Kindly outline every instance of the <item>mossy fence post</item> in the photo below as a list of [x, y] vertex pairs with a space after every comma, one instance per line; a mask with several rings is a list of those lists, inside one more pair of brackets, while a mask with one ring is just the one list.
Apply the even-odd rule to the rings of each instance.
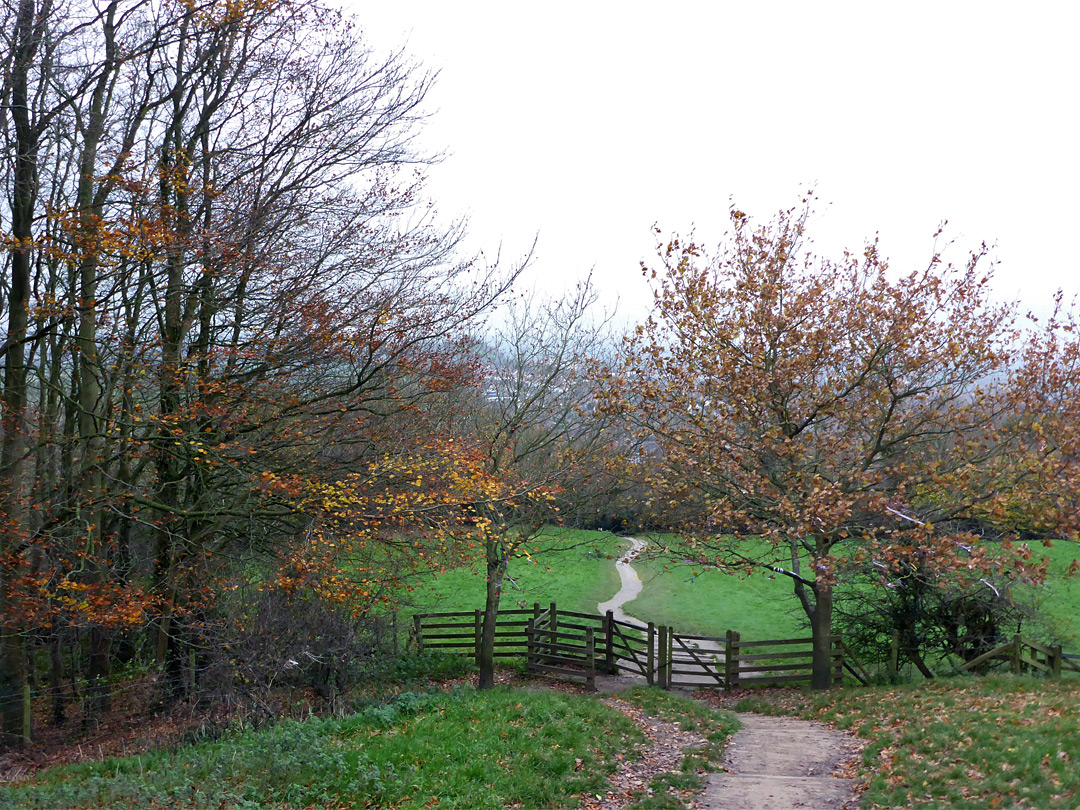
[[664, 690], [670, 687], [669, 679], [670, 675], [667, 663], [668, 640], [669, 628], [662, 624], [658, 629], [657, 665], [658, 675], [658, 686]]
[[550, 645], [549, 654], [553, 656], [557, 654], [558, 636], [558, 618], [556, 602], [552, 601], [550, 604], [549, 623], [550, 634], [549, 639]]
[[535, 634], [536, 618], [532, 618], [528, 620], [526, 627], [526, 671], [531, 672], [534, 659], [536, 654], [535, 643]]
[[587, 688], [591, 691], [596, 691], [596, 686], [595, 682], [596, 670], [595, 639], [594, 631], [591, 627], [586, 629], [586, 663], [587, 667], [586, 676]]
[[422, 618], [420, 614], [415, 614], [413, 617], [413, 634], [415, 639], [417, 652], [422, 654], [424, 650], [424, 643], [422, 629]]
[[475, 650], [475, 661], [478, 668], [481, 663], [482, 637], [483, 629], [483, 623], [482, 612], [479, 608], [474, 611], [474, 628]]

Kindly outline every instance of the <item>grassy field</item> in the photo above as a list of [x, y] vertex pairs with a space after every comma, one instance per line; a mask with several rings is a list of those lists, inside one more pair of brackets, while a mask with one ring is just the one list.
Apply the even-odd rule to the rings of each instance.
[[1066, 575], [1067, 569], [1074, 560], [1080, 557], [1080, 548], [1076, 542], [1059, 540], [1049, 549], [1039, 543], [1030, 544], [1033, 555], [1036, 559], [1049, 558], [1049, 575], [1046, 583], [1035, 590], [1036, 602], [1041, 614], [1037, 629], [1041, 635], [1061, 643], [1069, 651], [1080, 652], [1080, 577]]
[[[650, 550], [634, 566], [644, 584], [642, 593], [624, 608], [629, 615], [696, 635], [722, 635], [729, 629], [738, 630], [745, 640], [807, 636], [807, 624], [787, 578], [759, 573], [736, 576], [683, 563], [671, 536], [641, 537], [650, 541]], [[503, 597], [503, 607], [527, 607], [538, 601], [544, 605], [554, 601], [567, 610], [595, 612], [597, 603], [609, 599], [620, 587], [614, 561], [629, 547], [629, 541], [608, 533], [549, 527], [536, 546], [543, 550], [529, 559], [523, 556], [513, 561]], [[1037, 637], [1062, 643], [1068, 650], [1080, 651], [1080, 578], [1064, 576], [1067, 567], [1080, 553], [1074, 541], [1058, 541], [1050, 549], [1037, 542], [1031, 546], [1035, 558], [1049, 557], [1051, 573], [1047, 583], [1034, 591], [1043, 615], [1032, 629]], [[472, 610], [484, 604], [484, 575], [481, 567], [452, 570], [417, 589], [409, 596], [413, 605], [408, 612]]]
[[735, 707], [740, 710], [791, 714], [824, 721], [852, 731], [869, 743], [862, 753], [862, 767], [867, 786], [861, 805], [868, 810], [916, 807], [951, 808], [958, 810], [985, 810], [989, 808], [1035, 808], [1045, 810], [1080, 806], [1080, 685], [1074, 680], [1053, 681], [1016, 677], [954, 677], [902, 687], [841, 690], [827, 693], [775, 692], [744, 700]]
[[[633, 746], [645, 738], [629, 717], [593, 697], [542, 691], [497, 690], [482, 692], [462, 686], [447, 692], [405, 693], [340, 720], [287, 721], [264, 730], [237, 733], [215, 742], [172, 751], [51, 769], [38, 774], [33, 783], [7, 788], [0, 796], [4, 808], [48, 808], [180, 807], [202, 810], [225, 807], [250, 809], [307, 807], [358, 808], [565, 808], [579, 806], [582, 793], [603, 793], [619, 759], [636, 756]], [[704, 732], [715, 748], [700, 753], [689, 767], [714, 761], [735, 724], [732, 718], [680, 697], [640, 688], [623, 697], [654, 714]], [[659, 808], [671, 805], [651, 803], [640, 806]]]
[[[627, 612], [643, 620], [670, 625], [684, 632], [702, 635], [721, 635], [728, 629], [738, 630], [745, 639], [784, 638], [809, 635], [807, 622], [795, 599], [791, 583], [787, 578], [760, 573], [736, 576], [691, 565], [680, 560], [676, 547], [655, 557], [645, 556], [635, 567], [644, 582], [642, 594], [625, 608]], [[1080, 556], [1077, 542], [1058, 540], [1049, 549], [1041, 543], [1031, 543], [1031, 551], [1036, 559], [1049, 559], [1049, 573], [1046, 583], [1033, 589], [1019, 591], [1020, 595], [1033, 594], [1040, 613], [1039, 618], [1027, 631], [1041, 638], [1063, 644], [1065, 649], [1080, 652], [1080, 576], [1065, 576], [1070, 564]], [[672, 539], [661, 535], [652, 542], [652, 547], [661, 551]]]
[[[536, 542], [528, 544], [531, 557], [521, 556], [512, 559], [504, 586], [502, 604], [503, 608], [528, 607], [538, 601], [545, 605], [554, 600], [564, 609], [582, 612], [595, 612], [598, 603], [610, 598], [619, 589], [619, 578], [613, 562], [630, 546], [629, 541], [610, 533], [548, 527]], [[468, 611], [483, 607], [485, 595], [485, 574], [483, 565], [453, 569], [416, 588], [408, 596], [409, 612]]]
[[[742, 578], [722, 574], [716, 570], [698, 571], [667, 558], [646, 555], [635, 566], [645, 586], [641, 595], [626, 606], [626, 612], [642, 620], [675, 627], [682, 632], [701, 635], [722, 635], [728, 629], [740, 630], [744, 638], [781, 638], [802, 635], [805, 629], [787, 581], [758, 575]], [[594, 613], [598, 603], [611, 598], [620, 586], [614, 562], [630, 545], [629, 540], [608, 533], [549, 527], [533, 547], [540, 550], [530, 558], [520, 557], [513, 560], [503, 595], [503, 607], [527, 607], [538, 601], [545, 606], [553, 600], [564, 609]], [[409, 593], [410, 607], [403, 613], [472, 610], [483, 606], [485, 582], [483, 568], [479, 566], [450, 570]]]
[[798, 637], [809, 633], [804, 617], [795, 600], [789, 579], [779, 576], [767, 576], [761, 573], [737, 576], [691, 565], [680, 560], [676, 549], [664, 548], [672, 539], [662, 536], [655, 538], [642, 537], [650, 542], [650, 547], [635, 567], [643, 583], [642, 593], [625, 607], [626, 612], [643, 620], [671, 626], [681, 632], [698, 635], [721, 636], [729, 629], [739, 631], [746, 640], [759, 640]]

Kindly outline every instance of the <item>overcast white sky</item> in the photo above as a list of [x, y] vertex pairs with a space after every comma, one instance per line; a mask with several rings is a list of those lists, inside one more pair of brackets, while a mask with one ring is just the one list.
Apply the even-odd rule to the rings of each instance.
[[1068, 2], [734, 2], [471, 2], [467, 0], [348, 0], [372, 46], [378, 50], [401, 47], [441, 75], [428, 101], [433, 115], [421, 136], [425, 148], [447, 150], [448, 158], [430, 171], [429, 191], [444, 216], [469, 215], [472, 246], [512, 257], [524, 252], [539, 232], [533, 279], [554, 292], [594, 269], [607, 298], [621, 297], [627, 315], [645, 311], [649, 296], [637, 264], [654, 256], [653, 222], [669, 233], [695, 231], [710, 246], [720, 238], [731, 202], [758, 219], [795, 204], [811, 184], [822, 201], [812, 235], [823, 254], [858, 247], [876, 232], [897, 271], [924, 265], [934, 250], [932, 235], [943, 218], [958, 248], [948, 255], [959, 261], [982, 241], [996, 244], [998, 293], [1042, 310], [1057, 287], [1080, 292], [1076, 238], [1080, 217], [1080, 87], [1080, 3]]

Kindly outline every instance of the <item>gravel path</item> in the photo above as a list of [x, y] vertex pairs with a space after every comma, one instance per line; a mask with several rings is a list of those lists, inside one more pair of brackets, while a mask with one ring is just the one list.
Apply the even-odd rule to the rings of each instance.
[[857, 807], [854, 781], [834, 774], [857, 753], [857, 746], [848, 735], [819, 724], [792, 718], [739, 714], [743, 727], [729, 742], [724, 772], [709, 774], [702, 807], [706, 810], [789, 810], [796, 808], [819, 810], [846, 810]]

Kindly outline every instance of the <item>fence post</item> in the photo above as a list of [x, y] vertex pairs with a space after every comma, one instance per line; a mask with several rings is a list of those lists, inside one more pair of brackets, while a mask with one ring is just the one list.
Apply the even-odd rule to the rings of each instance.
[[651, 686], [655, 684], [655, 675], [656, 671], [655, 666], [656, 662], [655, 653], [655, 627], [653, 622], [648, 622], [647, 629], [647, 683]]
[[422, 653], [424, 647], [422, 631], [422, 614], [414, 614], [413, 619], [413, 632], [416, 642], [418, 653]]
[[895, 678], [898, 674], [899, 658], [899, 632], [894, 630], [891, 635], [890, 654], [888, 668], [888, 672], [891, 678]]
[[1011, 670], [1014, 674], [1018, 674], [1022, 671], [1021, 664], [1021, 638], [1019, 634], [1014, 635], [1014, 647], [1012, 655]]
[[608, 610], [604, 618], [603, 623], [606, 671], [610, 675], [616, 675], [618, 671], [616, 663], [614, 648], [614, 620], [613, 611]]
[[587, 688], [591, 691], [595, 691], [596, 687], [595, 683], [596, 671], [595, 642], [594, 630], [591, 627], [586, 629], [586, 640]]
[[658, 686], [663, 689], [667, 689], [670, 687], [666, 665], [666, 658], [668, 647], [668, 634], [669, 630], [666, 625], [661, 625], [659, 628], [658, 658], [657, 662], [658, 676]]
[[673, 672], [672, 673], [673, 665], [674, 633], [674, 628], [668, 627], [668, 645], [666, 659], [666, 682], [669, 689], [672, 687]]
[[1051, 666], [1051, 676], [1055, 679], [1060, 678], [1061, 674], [1063, 650], [1061, 645], [1055, 645], [1052, 647]]
[[549, 624], [550, 634], [550, 648], [549, 652], [552, 656], [557, 654], [557, 635], [558, 623], [556, 602], [552, 601], [550, 604], [550, 620]]
[[729, 629], [726, 633], [725, 668], [725, 684], [727, 689], [732, 689], [738, 686], [739, 679], [738, 666], [739, 648], [738, 643], [740, 639], [740, 633]]

